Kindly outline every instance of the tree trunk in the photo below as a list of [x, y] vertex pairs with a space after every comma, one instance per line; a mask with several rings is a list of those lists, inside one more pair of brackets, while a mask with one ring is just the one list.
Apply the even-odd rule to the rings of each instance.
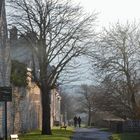
[[134, 119], [140, 119], [140, 115], [139, 117], [140, 113], [139, 115], [139, 110], [137, 105], [134, 93], [132, 93], [131, 98], [131, 102], [133, 110]]
[[137, 109], [137, 105], [135, 97], [135, 90], [132, 84], [131, 83], [132, 79], [131, 81], [131, 77], [129, 73], [126, 73], [127, 82], [128, 90], [128, 91], [131, 96], [131, 104], [133, 109], [133, 113], [134, 119], [140, 118], [139, 117], [137, 112], [138, 110]]
[[51, 121], [50, 117], [51, 119], [50, 114], [51, 113], [50, 110], [51, 112], [50, 105], [50, 97], [51, 91], [47, 89], [47, 88], [46, 84], [43, 84], [41, 88], [42, 94], [41, 92], [42, 96], [42, 134], [45, 135], [51, 135], [52, 134], [51, 130], [51, 126], [50, 119]]
[[92, 125], [91, 124], [91, 111], [89, 109], [88, 116], [88, 126]]

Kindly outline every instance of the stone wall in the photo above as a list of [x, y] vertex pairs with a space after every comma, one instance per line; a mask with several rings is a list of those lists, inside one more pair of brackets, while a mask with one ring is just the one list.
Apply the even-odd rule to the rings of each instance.
[[22, 133], [26, 132], [40, 128], [41, 124], [41, 108], [40, 93], [39, 89], [33, 83], [32, 87], [25, 88], [13, 87], [13, 98], [12, 102], [9, 102], [8, 105], [8, 126], [9, 134], [12, 133]]
[[60, 125], [60, 116], [61, 112], [60, 114], [61, 111], [60, 110], [61, 98], [57, 90], [55, 89], [54, 88], [51, 92], [51, 127], [55, 125]]

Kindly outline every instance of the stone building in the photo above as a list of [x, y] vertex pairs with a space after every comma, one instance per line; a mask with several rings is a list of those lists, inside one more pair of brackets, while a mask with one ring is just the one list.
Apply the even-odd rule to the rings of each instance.
[[56, 125], [60, 125], [61, 120], [60, 116], [61, 117], [60, 105], [61, 103], [61, 97], [59, 93], [56, 89], [54, 89], [52, 90], [51, 99], [51, 126]]
[[[13, 87], [13, 96], [16, 96], [13, 99], [12, 103], [9, 103], [8, 118], [9, 133], [14, 132], [26, 132], [34, 129], [41, 128], [42, 118], [41, 95], [40, 90], [36, 84], [31, 80], [30, 76], [27, 77], [28, 85], [26, 88]], [[27, 45], [27, 43], [23, 37], [18, 37], [18, 33], [16, 28], [14, 26], [10, 31], [10, 37], [11, 51], [11, 57], [13, 60], [17, 60], [22, 63], [26, 64], [28, 72], [27, 76], [31, 74], [32, 62], [32, 53], [30, 49]], [[60, 121], [60, 110], [61, 98], [57, 89], [53, 89], [51, 93], [51, 104], [50, 102], [51, 110], [51, 126], [53, 126], [55, 121]]]

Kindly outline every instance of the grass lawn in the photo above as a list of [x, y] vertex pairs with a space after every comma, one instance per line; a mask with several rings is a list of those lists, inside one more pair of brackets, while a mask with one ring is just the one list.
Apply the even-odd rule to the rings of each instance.
[[63, 129], [60, 129], [60, 127], [56, 128], [56, 127], [52, 129], [52, 135], [47, 136], [49, 135], [41, 135], [41, 131], [38, 130], [33, 132], [21, 135], [19, 137], [20, 140], [70, 140], [70, 136], [72, 136], [73, 132], [73, 128], [68, 127], [67, 130]]
[[113, 137], [112, 140], [140, 140], [140, 133], [121, 133], [119, 134], [113, 134], [112, 137]]
[[109, 128], [100, 128], [101, 131], [109, 131]]

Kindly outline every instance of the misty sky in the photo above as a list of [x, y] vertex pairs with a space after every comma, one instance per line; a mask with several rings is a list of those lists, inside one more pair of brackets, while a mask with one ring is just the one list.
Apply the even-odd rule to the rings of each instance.
[[[94, 12], [94, 11], [99, 13], [97, 20], [97, 25], [99, 30], [101, 30], [103, 26], [104, 27], [108, 27], [111, 23], [111, 25], [117, 23], [119, 20], [119, 22], [125, 24], [128, 20], [131, 24], [133, 22], [140, 23], [140, 0], [73, 0], [74, 3], [80, 3], [80, 4], [84, 9], [85, 12], [90, 12], [90, 13]], [[89, 78], [90, 77], [88, 65], [85, 64], [83, 65], [84, 69], [83, 77], [85, 77], [83, 81], [80, 82], [82, 83], [94, 83], [94, 81], [90, 81]]]
[[88, 12], [92, 12], [94, 11], [99, 12], [98, 18], [99, 24], [100, 27], [105, 26], [109, 26], [107, 25], [115, 23], [119, 21], [122, 23], [124, 23], [128, 20], [129, 22], [133, 22], [135, 21], [139, 23], [140, 21], [140, 0], [74, 0], [76, 4], [77, 3], [81, 3], [81, 6], [84, 7], [85, 11]]

